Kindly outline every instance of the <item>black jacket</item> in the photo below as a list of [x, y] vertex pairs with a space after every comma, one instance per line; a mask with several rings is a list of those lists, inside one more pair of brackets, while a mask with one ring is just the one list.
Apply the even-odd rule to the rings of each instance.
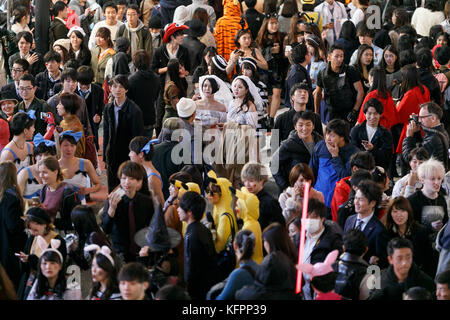
[[[413, 260], [416, 265], [430, 276], [434, 276], [435, 270], [431, 270], [431, 265], [433, 249], [429, 240], [429, 231], [423, 226], [417, 222], [414, 222], [411, 229], [406, 232], [405, 238], [411, 241], [413, 245], [414, 251]], [[388, 231], [388, 235], [389, 239], [400, 237], [399, 233], [392, 229]]]
[[335, 288], [335, 292], [346, 298], [353, 300], [359, 300], [361, 282], [367, 273], [367, 269], [370, 265], [360, 257], [356, 255], [346, 252], [344, 252], [340, 257], [338, 261], [333, 265], [334, 269], [337, 273]]
[[173, 174], [181, 170], [184, 165], [183, 163], [179, 164], [175, 164], [172, 159], [172, 151], [174, 147], [179, 143], [175, 141], [171, 141], [169, 142], [163, 142], [154, 146], [154, 152], [152, 162], [155, 167], [161, 176], [162, 182], [162, 189], [165, 200], [169, 197], [169, 177]]
[[[387, 169], [390, 164], [393, 152], [393, 140], [391, 132], [384, 127], [379, 125], [371, 141], [374, 147], [370, 152], [373, 156], [375, 160], [376, 165]], [[366, 130], [367, 122], [366, 120], [361, 124], [357, 125], [351, 129], [350, 133], [350, 137], [353, 144], [358, 147], [362, 151], [366, 151], [361, 142], [364, 140], [368, 141], [367, 128]]]
[[[337, 221], [338, 225], [342, 228], [346, 227], [345, 226], [346, 221], [350, 216], [355, 214], [355, 212], [354, 201], [355, 193], [352, 189], [349, 195], [348, 201], [341, 205], [338, 210], [337, 215]], [[346, 181], [349, 183], [349, 180]]]
[[[106, 234], [110, 234], [113, 245], [116, 252], [124, 254], [126, 261], [134, 261], [138, 252], [131, 254], [130, 251], [130, 237], [129, 212], [130, 200], [127, 196], [123, 196], [121, 201], [117, 205], [114, 217], [112, 218], [108, 215], [109, 201], [107, 198], [103, 211], [102, 218], [102, 227]], [[152, 198], [148, 195], [137, 192], [133, 199], [135, 227], [135, 233], [148, 226], [154, 213], [154, 208]]]
[[310, 258], [310, 263], [314, 265], [314, 264], [325, 261], [326, 258], [329, 253], [335, 250], [338, 250], [340, 254], [342, 251], [342, 240], [343, 232], [341, 228], [334, 222], [330, 220], [325, 220], [324, 225], [324, 231], [320, 237], [318, 241], [313, 248]]
[[54, 82], [49, 79], [49, 74], [47, 70], [45, 70], [37, 75], [35, 79], [36, 86], [40, 88], [40, 97], [36, 91], [36, 96], [41, 99], [46, 101], [50, 98], [56, 93], [54, 89], [55, 85], [61, 83], [61, 80], [59, 79], [55, 81]]
[[285, 225], [285, 221], [282, 214], [282, 210], [277, 199], [273, 198], [265, 189], [262, 189], [257, 195], [259, 202], [260, 215], [259, 216], [258, 221], [263, 231], [266, 227], [273, 222], [278, 222], [282, 225]]
[[63, 39], [67, 39], [67, 35], [69, 31], [69, 30], [61, 20], [55, 18], [51, 23], [49, 29], [49, 35], [50, 49], [53, 45], [53, 44], [56, 40]]
[[274, 251], [265, 257], [261, 263], [255, 279], [252, 285], [248, 285], [236, 292], [235, 297], [236, 300], [296, 300], [297, 298], [295, 292], [296, 275], [297, 273], [294, 265], [284, 253], [280, 251]]
[[251, 31], [252, 35], [252, 39], [256, 39], [261, 26], [263, 21], [265, 17], [264, 15], [253, 8], [248, 8], [244, 13], [243, 17], [247, 22], [248, 26]]
[[116, 130], [114, 108], [114, 101], [106, 106], [104, 111], [103, 128], [104, 142], [103, 140], [104, 160], [113, 171], [116, 171], [122, 162], [129, 160], [128, 155], [130, 141], [135, 137], [143, 134], [143, 117], [142, 112], [138, 106], [134, 102], [127, 98], [119, 111], [118, 124]]
[[[275, 121], [274, 128], [279, 130], [279, 143], [280, 143], [288, 138], [292, 130], [294, 130], [293, 118], [296, 112], [292, 107], [288, 111], [284, 112], [278, 116], [277, 116]], [[314, 132], [322, 136], [323, 136], [322, 122], [319, 114], [314, 113]]]
[[[388, 266], [387, 255], [387, 246], [389, 238], [388, 237], [387, 231], [384, 226], [379, 220], [375, 214], [374, 214], [363, 230], [368, 242], [368, 249], [367, 253], [362, 257], [369, 263], [370, 257], [375, 256], [379, 258], [378, 266], [382, 269]], [[356, 223], [357, 215], [356, 213], [348, 218], [345, 224], [344, 233], [346, 233], [350, 230], [354, 229]]]
[[[289, 175], [292, 168], [299, 163], [304, 163], [308, 164], [311, 158], [311, 154], [305, 145], [303, 141], [298, 135], [296, 130], [293, 129], [288, 139], [284, 141], [278, 150], [273, 154], [272, 159], [278, 159], [278, 168], [274, 167], [272, 162], [271, 165], [271, 170], [274, 178], [281, 192], [289, 186]], [[315, 132], [312, 133], [314, 144], [323, 139], [322, 137]]]
[[69, 58], [70, 60], [74, 60], [78, 62], [79, 66], [85, 65], [86, 66], [90, 66], [91, 64], [91, 51], [86, 47], [82, 46], [80, 49], [80, 53], [79, 53], [77, 58], [75, 58], [75, 52], [73, 52], [72, 48], [69, 52]]
[[430, 93], [430, 96], [431, 100], [439, 105], [441, 104], [441, 93], [439, 83], [430, 70], [423, 68], [417, 68], [418, 71], [421, 83], [427, 87]]
[[[166, 47], [166, 43], [157, 48], [154, 52], [152, 59], [151, 68], [158, 75], [158, 69], [167, 67], [167, 65], [170, 59]], [[187, 71], [191, 72], [189, 53], [188, 49], [181, 45], [180, 45], [177, 52], [176, 56], [182, 63]], [[164, 88], [165, 82], [166, 73], [162, 73], [164, 74], [159, 74], [160, 82], [160, 88]]]
[[127, 93], [127, 96], [136, 103], [141, 110], [143, 114], [144, 126], [154, 125], [156, 120], [156, 106], [158, 95], [160, 91], [159, 80], [157, 76], [153, 71], [149, 70], [139, 70], [133, 74], [129, 76], [129, 89]]
[[26, 241], [25, 226], [24, 222], [20, 217], [24, 215], [20, 206], [19, 197], [18, 193], [13, 189], [7, 189], [4, 194], [2, 199], [0, 199], [0, 262], [11, 280], [17, 288], [21, 273], [20, 270], [20, 261], [14, 254], [23, 250]]
[[[100, 124], [94, 124], [93, 118], [97, 113], [101, 117], [103, 116], [104, 104], [104, 92], [102, 88], [98, 85], [92, 82], [90, 92], [85, 99], [86, 109], [87, 107], [89, 121], [91, 125], [91, 127], [95, 132], [95, 128]], [[82, 97], [81, 93], [77, 88], [75, 91], [76, 94]]]
[[187, 284], [187, 291], [192, 299], [197, 300], [204, 300], [209, 289], [216, 283], [217, 271], [217, 257], [214, 244], [210, 230], [204, 226], [201, 222], [196, 221], [189, 224], [187, 227], [184, 239], [184, 280]]
[[188, 35], [184, 37], [182, 45], [188, 50], [189, 54], [190, 66], [191, 70], [195, 70], [201, 63], [203, 58], [203, 52], [206, 47], [198, 38], [193, 37], [189, 35]]
[[[443, 123], [433, 128], [428, 128], [421, 126], [424, 133], [425, 134], [422, 141], [422, 146], [429, 152], [430, 156], [432, 156], [443, 163], [448, 171], [448, 161], [449, 135], [445, 129]], [[415, 134], [413, 137], [406, 137], [403, 141], [402, 148], [403, 158], [407, 159], [411, 151], [416, 147], [418, 142], [420, 141]]]
[[419, 286], [427, 290], [432, 293], [435, 291], [435, 285], [433, 279], [426, 274], [422, 271], [413, 263], [406, 279], [406, 280], [401, 283], [398, 282], [398, 278], [396, 276], [392, 265], [390, 265], [388, 269], [384, 270], [381, 275], [381, 289], [376, 289], [372, 291], [370, 295], [369, 300], [402, 300], [404, 292], [413, 287]]
[[[36, 77], [37, 74], [45, 70], [45, 65], [41, 54], [36, 52], [38, 56], [38, 60], [29, 67], [29, 73]], [[20, 58], [20, 52], [17, 52], [9, 57], [8, 62], [10, 70], [12, 70], [14, 62], [15, 61]], [[35, 52], [31, 51], [30, 51], [30, 55], [31, 55]]]
[[8, 93], [10, 95], [20, 102], [21, 101], [23, 100], [17, 92], [16, 89], [15, 83], [14, 81], [12, 82], [7, 84], [1, 87], [1, 93], [4, 94]]
[[[60, 212], [61, 218], [56, 218], [53, 223], [58, 230], [66, 231], [73, 230], [73, 227], [71, 219], [71, 213], [74, 207], [82, 203], [80, 201], [77, 192], [71, 184], [65, 183], [64, 190], [62, 194], [62, 199], [61, 208]], [[41, 191], [40, 196], [40, 202], [43, 203], [45, 199], [46, 193], [48, 187], [45, 184]]]
[[[285, 100], [285, 106], [291, 107], [290, 96], [290, 91], [293, 86], [298, 83], [304, 82], [308, 85], [309, 89], [309, 97], [313, 97], [313, 93], [311, 80], [308, 72], [306, 68], [299, 64], [295, 64], [291, 66], [286, 79], [285, 88], [285, 97], [287, 97]], [[308, 99], [307, 108], [309, 110], [314, 110], [314, 98]]]

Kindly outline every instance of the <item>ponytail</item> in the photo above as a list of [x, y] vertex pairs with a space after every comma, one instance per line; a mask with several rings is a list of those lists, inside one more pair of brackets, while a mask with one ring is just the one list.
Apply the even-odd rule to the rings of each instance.
[[240, 260], [249, 260], [253, 256], [255, 244], [255, 236], [253, 232], [249, 230], [242, 230], [237, 233], [235, 240], [236, 244], [237, 245], [239, 250], [242, 254], [242, 256]]

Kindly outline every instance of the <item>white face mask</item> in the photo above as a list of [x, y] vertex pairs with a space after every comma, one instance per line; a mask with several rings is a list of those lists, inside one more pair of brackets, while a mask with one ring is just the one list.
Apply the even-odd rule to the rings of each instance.
[[305, 227], [306, 231], [310, 234], [313, 234], [319, 231], [321, 226], [320, 225], [320, 219], [315, 219], [307, 218]]
[[160, 36], [160, 32], [155, 32], [157, 33], [150, 32], [153, 39], [154, 38]]

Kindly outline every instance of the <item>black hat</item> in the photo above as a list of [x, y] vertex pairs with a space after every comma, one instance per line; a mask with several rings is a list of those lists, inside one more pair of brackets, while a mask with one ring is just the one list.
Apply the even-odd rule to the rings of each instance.
[[8, 91], [5, 91], [1, 93], [0, 100], [0, 104], [5, 101], [13, 101], [16, 105], [18, 102], [18, 101], [12, 92]]
[[162, 29], [162, 23], [160, 18], [156, 15], [155, 15], [151, 17], [149, 21], [148, 26], [150, 28], [158, 29]]
[[207, 29], [206, 25], [202, 22], [200, 20], [194, 19], [189, 21], [188, 20], [185, 24], [190, 28], [187, 30], [186, 29], [187, 34], [193, 37], [201, 37], [206, 34]]
[[46, 211], [39, 207], [32, 207], [27, 211], [26, 215], [31, 217], [39, 219], [43, 221], [47, 224], [50, 224], [51, 222], [50, 216], [46, 213]]
[[434, 54], [435, 58], [440, 65], [446, 65], [449, 63], [450, 59], [450, 47], [446, 45], [442, 45], [444, 46], [438, 47], [436, 48]]

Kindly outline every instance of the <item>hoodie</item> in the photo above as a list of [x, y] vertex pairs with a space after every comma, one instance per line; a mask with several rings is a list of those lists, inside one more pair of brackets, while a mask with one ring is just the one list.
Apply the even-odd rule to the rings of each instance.
[[213, 213], [213, 217], [214, 223], [216, 227], [217, 232], [217, 236], [215, 242], [216, 253], [219, 253], [224, 250], [227, 242], [231, 234], [231, 228], [230, 221], [225, 213], [228, 213], [231, 217], [236, 228], [236, 234], [237, 232], [237, 224], [235, 216], [231, 206], [232, 202], [232, 195], [230, 189], [231, 183], [228, 179], [224, 178], [218, 178], [213, 170], [208, 172], [208, 176], [212, 181], [215, 184], [220, 187], [221, 195], [218, 203], [214, 204]]
[[242, 14], [240, 4], [237, 0], [224, 0], [224, 12], [223, 17], [219, 18], [216, 23], [214, 32], [214, 36], [216, 40], [217, 46], [217, 50], [218, 54], [224, 57], [228, 61], [230, 57], [231, 52], [236, 49], [236, 44], [235, 46], [234, 40], [236, 33], [241, 29], [247, 29], [248, 27], [247, 23], [241, 16]]
[[238, 198], [238, 202], [240, 207], [239, 215], [243, 222], [242, 230], [248, 230], [252, 231], [255, 236], [255, 245], [253, 254], [252, 259], [259, 264], [260, 264], [263, 259], [262, 240], [262, 233], [260, 225], [258, 221], [259, 215], [259, 200], [256, 195], [252, 194], [244, 187], [242, 187], [241, 190], [236, 190], [236, 194]]
[[117, 31], [116, 35], [116, 39], [120, 37], [125, 37], [130, 40], [131, 45], [130, 56], [132, 57], [135, 52], [139, 50], [144, 50], [148, 52], [152, 57], [153, 53], [152, 38], [151, 34], [148, 29], [141, 20], [138, 20], [138, 24], [136, 28], [131, 28], [128, 23], [121, 25]]

